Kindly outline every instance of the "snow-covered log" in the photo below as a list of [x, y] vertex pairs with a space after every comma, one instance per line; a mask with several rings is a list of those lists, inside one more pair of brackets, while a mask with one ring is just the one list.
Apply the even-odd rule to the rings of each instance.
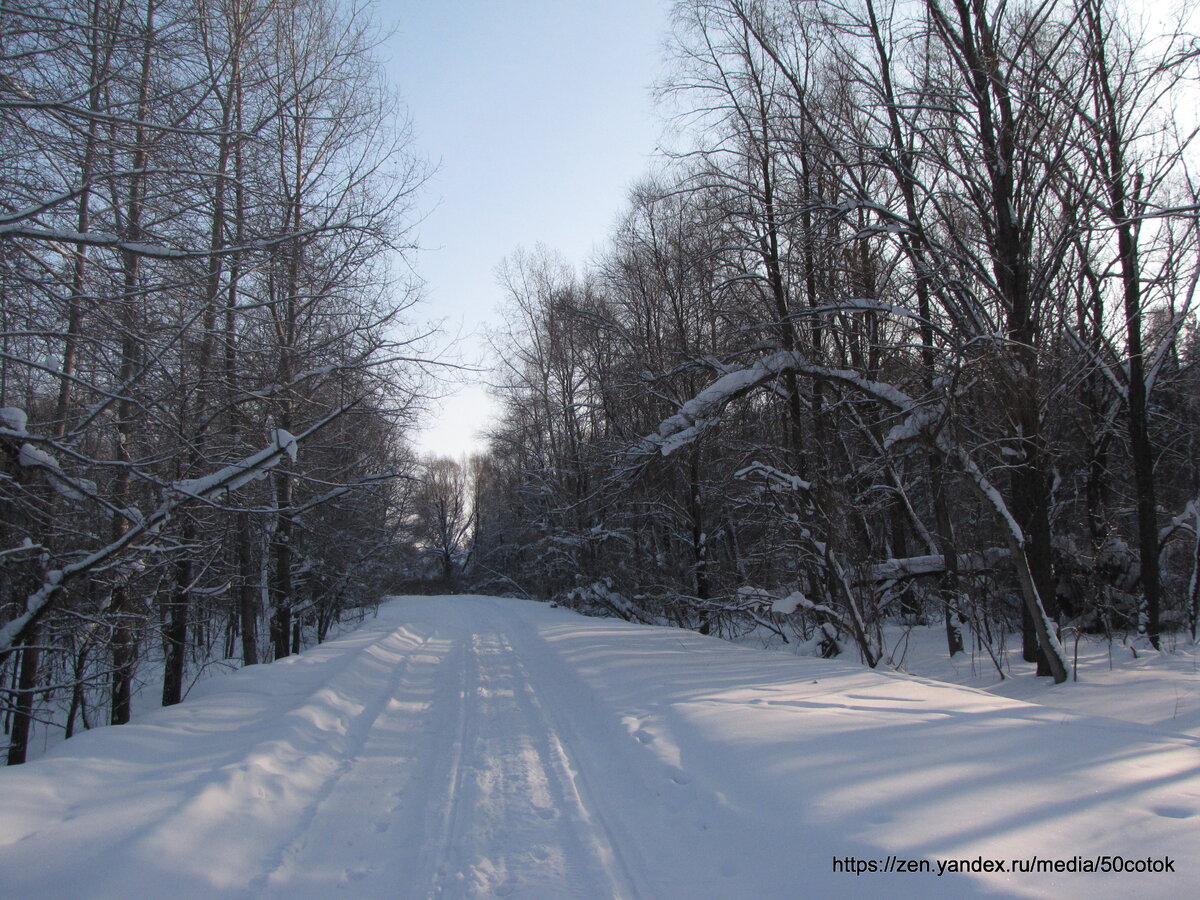
[[[946, 557], [940, 554], [929, 554], [918, 556], [888, 559], [869, 568], [869, 577], [872, 582], [885, 582], [930, 575], [940, 574], [946, 571]], [[966, 573], [993, 568], [1010, 558], [1010, 549], [1001, 547], [993, 547], [979, 552], [963, 553], [956, 555], [956, 572]]]

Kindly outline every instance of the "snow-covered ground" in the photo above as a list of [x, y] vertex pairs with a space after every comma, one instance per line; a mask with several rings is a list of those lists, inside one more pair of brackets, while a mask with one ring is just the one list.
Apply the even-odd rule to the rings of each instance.
[[[1031, 695], [1042, 706], [968, 687], [742, 647], [687, 632], [593, 619], [526, 601], [473, 597], [396, 598], [359, 630], [292, 659], [205, 681], [183, 705], [145, 715], [134, 725], [93, 730], [60, 745], [32, 764], [0, 772], [0, 897], [639, 897], [680, 898], [911, 897], [1194, 897], [1200, 877], [1200, 739], [1183, 697], [1172, 715], [1140, 705], [1099, 707], [1112, 719], [1078, 712], [1101, 696], [1099, 660], [1078, 684], [1051, 689], [1024, 677], [999, 686]], [[1012, 862], [1035, 858], [1071, 862], [1170, 860], [1174, 873], [937, 873], [938, 861]], [[858, 875], [846, 870], [869, 863], [895, 868], [901, 860], [929, 860], [933, 871]], [[1186, 658], [1144, 657], [1145, 678]], [[1187, 693], [1186, 671], [1168, 679]]]
[[1106, 716], [1200, 738], [1200, 648], [1181, 634], [1164, 634], [1162, 654], [1151, 649], [1144, 638], [1108, 637], [1091, 634], [1066, 634], [1063, 642], [1074, 671], [1072, 683], [1055, 686], [1050, 678], [1037, 678], [1031, 665], [1021, 660], [1019, 636], [1009, 636], [1003, 650], [1006, 678], [1001, 679], [989, 655], [980, 647], [949, 659], [943, 628], [939, 625], [907, 631], [896, 627], [888, 634], [899, 665], [906, 671], [947, 682], [982, 688], [996, 694], [1085, 715]]
[[[1115, 718], [1200, 738], [1200, 647], [1182, 633], [1164, 633], [1161, 653], [1153, 650], [1144, 637], [1064, 632], [1063, 643], [1072, 671], [1071, 683], [1057, 686], [1049, 677], [1036, 677], [1034, 666], [1021, 660], [1020, 635], [1006, 635], [993, 641], [991, 652], [963, 626], [966, 651], [949, 658], [943, 623], [921, 626], [884, 626], [885, 667], [926, 678], [981, 689], [1002, 696], [1031, 702], [1072, 713]], [[744, 645], [810, 656], [816, 654], [815, 641], [782, 643], [777, 635], [760, 628], [738, 639]], [[845, 653], [854, 655], [853, 643], [844, 640]], [[1003, 677], [996, 664], [1003, 666]]]

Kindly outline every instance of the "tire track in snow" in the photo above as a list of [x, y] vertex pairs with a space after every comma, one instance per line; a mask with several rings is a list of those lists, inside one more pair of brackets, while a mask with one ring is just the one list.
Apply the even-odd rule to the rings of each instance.
[[515, 653], [555, 734], [562, 735], [583, 798], [596, 813], [642, 894], [653, 896], [725, 897], [738, 895], [733, 880], [742, 872], [747, 830], [722, 797], [686, 768], [670, 735], [659, 735], [664, 723], [659, 721], [647, 732], [645, 716], [619, 715], [529, 622], [509, 616], [508, 627]]
[[601, 871], [611, 888], [611, 897], [618, 898], [646, 898], [652, 895], [637, 874], [644, 869], [644, 863], [632, 848], [626, 845], [620, 831], [612, 827], [597, 794], [588, 787], [585, 775], [568, 748], [572, 737], [536, 688], [532, 677], [508, 638], [500, 636], [500, 651], [515, 677], [514, 697], [529, 727], [527, 731], [535, 739], [544, 772], [553, 779], [558, 808], [571, 807], [575, 817], [583, 827], [582, 842], [600, 864]]
[[402, 847], [417, 845], [416, 850], [396, 860], [405, 885], [402, 895], [409, 898], [512, 897], [552, 900], [562, 897], [637, 899], [650, 896], [624, 862], [629, 850], [615, 848], [611, 830], [596, 811], [596, 804], [582, 787], [567, 745], [537, 699], [538, 692], [505, 634], [511, 623], [497, 620], [488, 605], [471, 603], [467, 628], [441, 663], [425, 722], [433, 730], [415, 753], [415, 765], [404, 792], [404, 823], [411, 833], [423, 821], [424, 833], [400, 842]]
[[[450, 885], [447, 880], [452, 863], [451, 849], [462, 844], [464, 815], [474, 803], [473, 773], [467, 763], [468, 752], [474, 749], [477, 710], [475, 701], [479, 678], [478, 672], [477, 637], [472, 635], [468, 641], [462, 640], [455, 646], [458, 652], [448, 657], [443, 665], [446, 670], [458, 670], [457, 688], [441, 692], [440, 698], [435, 698], [435, 708], [439, 699], [452, 698], [448, 701], [455, 704], [455, 729], [444, 756], [437, 756], [447, 760], [445, 782], [448, 786], [443, 807], [440, 812], [437, 830], [438, 836], [427, 859], [427, 879], [421, 879], [430, 885], [428, 897], [441, 897]], [[461, 665], [454, 665], [461, 656]], [[431, 779], [429, 783], [439, 783]]]
[[[382, 690], [375, 693], [369, 704], [364, 704], [363, 712], [351, 721], [347, 729], [347, 737], [350, 743], [336, 770], [327, 778], [300, 813], [292, 832], [278, 847], [266, 865], [266, 870], [251, 882], [251, 891], [258, 892], [270, 885], [287, 863], [290, 856], [295, 856], [325, 803], [339, 786], [345, 776], [358, 764], [359, 756], [368, 742], [373, 729], [395, 695], [399, 686], [407, 676], [414, 657], [430, 643], [432, 636], [427, 634], [416, 646], [395, 649], [398, 656]], [[379, 647], [400, 635], [402, 626], [374, 647]]]

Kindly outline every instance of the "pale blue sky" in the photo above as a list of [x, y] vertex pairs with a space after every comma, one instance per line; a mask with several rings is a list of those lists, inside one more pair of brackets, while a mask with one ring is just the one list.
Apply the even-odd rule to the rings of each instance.
[[[496, 282], [496, 266], [518, 248], [543, 243], [576, 265], [585, 263], [603, 243], [624, 206], [628, 188], [648, 170], [662, 127], [650, 92], [662, 69], [662, 46], [668, 23], [669, 0], [381, 0], [377, 10], [384, 24], [396, 30], [384, 48], [392, 77], [409, 107], [418, 151], [440, 167], [425, 193], [423, 207], [431, 211], [420, 227], [421, 253], [416, 264], [429, 285], [422, 315], [470, 333], [495, 320], [502, 293]], [[474, 434], [490, 414], [482, 388], [473, 386], [446, 401], [436, 423], [417, 440], [421, 451], [453, 455], [482, 448]], [[479, 356], [479, 342], [466, 340], [463, 349], [467, 356]]]

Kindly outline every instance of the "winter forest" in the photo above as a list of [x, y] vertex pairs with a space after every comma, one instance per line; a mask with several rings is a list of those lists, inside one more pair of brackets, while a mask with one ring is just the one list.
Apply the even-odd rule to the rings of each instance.
[[674, 7], [660, 100], [669, 140], [595, 260], [565, 260], [548, 248], [515, 250], [498, 274], [507, 318], [491, 335], [495, 369], [481, 374], [502, 404], [485, 455], [421, 459], [410, 443], [415, 414], [443, 374], [420, 307], [420, 259], [414, 236], [428, 170], [375, 53], [381, 35], [367, 7], [328, 0], [7, 0], [0, 7], [0, 704], [9, 764], [25, 762], [32, 727], [74, 732], [129, 721], [132, 696], [151, 685], [172, 706], [208, 666], [260, 664], [310, 647], [396, 591], [506, 595], [732, 639], [756, 632], [812, 655], [889, 668], [885, 626], [938, 626], [947, 656], [974, 649], [1006, 674], [1005, 647], [1056, 683], [1071, 677], [1068, 636], [1094, 633], [1152, 649], [1196, 639], [1200, 604], [1200, 333], [1194, 307], [1200, 274], [1200, 183], [1194, 166], [1199, 42], [1184, 26], [1149, 29], [1143, 12], [1112, 0], [681, 0]]
[[511, 314], [496, 344], [504, 414], [486, 457], [472, 462], [473, 528], [461, 538], [471, 577], [489, 589], [552, 597], [596, 612], [727, 636], [761, 628], [827, 656], [850, 654], [871, 667], [888, 664], [880, 626], [895, 621], [944, 623], [949, 655], [973, 640], [995, 659], [1006, 635], [1019, 634], [1024, 659], [1059, 682], [1067, 677], [1062, 630], [1136, 635], [1157, 649], [1165, 632], [1195, 634], [1200, 601], [1195, 294], [1200, 262], [1193, 146], [1197, 41], [1190, 33], [1144, 34], [1128, 10], [1112, 2], [696, 2], [676, 5], [672, 78], [663, 87], [682, 149], [637, 188], [605, 257], [579, 273], [544, 251], [514, 256], [502, 272]]
[[422, 181], [422, 164], [407, 152], [404, 126], [371, 53], [375, 30], [363, 11], [329, 2], [63, 0], [4, 4], [0, 13], [0, 118], [2, 357], [0, 638], [10, 763], [23, 761], [30, 719], [57, 717], [67, 731], [128, 721], [131, 691], [139, 679], [161, 680], [163, 705], [176, 704], [199, 665], [233, 656], [247, 665], [286, 655], [323, 636], [344, 611], [377, 600], [402, 538], [411, 481], [403, 431], [421, 378], [404, 314], [415, 294], [405, 241], [412, 196]]

